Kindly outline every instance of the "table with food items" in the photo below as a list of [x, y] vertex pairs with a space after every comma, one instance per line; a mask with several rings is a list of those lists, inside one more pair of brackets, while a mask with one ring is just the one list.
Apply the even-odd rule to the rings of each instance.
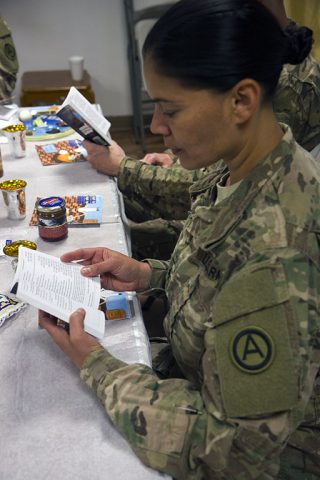
[[[87, 480], [112, 479], [135, 480], [160, 478], [160, 474], [147, 468], [139, 461], [125, 441], [112, 425], [99, 401], [81, 380], [77, 370], [53, 342], [46, 332], [38, 327], [38, 308], [19, 297], [13, 287], [16, 273], [19, 268], [19, 250], [59, 258], [63, 253], [82, 247], [105, 246], [126, 254], [130, 254], [130, 240], [121, 216], [121, 199], [115, 180], [95, 171], [86, 160], [81, 137], [54, 117], [55, 110], [51, 107], [17, 109], [0, 131], [0, 190], [0, 382], [1, 386], [0, 405], [0, 478], [19, 480], [68, 479]], [[101, 291], [104, 304], [104, 334], [100, 341], [115, 356], [126, 362], [150, 364], [149, 341], [143, 322], [140, 306], [135, 292], [118, 293]], [[53, 275], [48, 268], [45, 275]]]

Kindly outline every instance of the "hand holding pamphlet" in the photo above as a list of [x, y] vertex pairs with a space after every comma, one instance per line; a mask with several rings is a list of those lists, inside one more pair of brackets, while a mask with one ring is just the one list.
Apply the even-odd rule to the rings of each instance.
[[18, 299], [26, 302], [69, 324], [69, 317], [77, 308], [84, 308], [86, 312], [84, 323], [85, 331], [100, 339], [104, 337], [105, 325], [105, 314], [98, 309], [100, 301], [100, 277], [85, 277], [80, 274], [81, 265], [77, 263], [64, 263], [58, 258], [36, 250], [20, 247], [18, 264], [11, 291]]
[[56, 115], [60, 117], [63, 121], [71, 127], [84, 138], [94, 143], [107, 146], [111, 144], [112, 140], [109, 131], [111, 124], [75, 87], [71, 87], [67, 96], [61, 107], [57, 110]]

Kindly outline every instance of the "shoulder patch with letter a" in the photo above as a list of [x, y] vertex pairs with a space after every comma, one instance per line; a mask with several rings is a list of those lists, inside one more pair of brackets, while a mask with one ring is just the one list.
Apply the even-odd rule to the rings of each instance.
[[244, 328], [233, 337], [230, 344], [230, 354], [233, 362], [238, 368], [247, 373], [259, 373], [267, 369], [271, 365], [274, 358], [275, 348], [272, 337], [263, 329], [258, 327], [253, 326]]

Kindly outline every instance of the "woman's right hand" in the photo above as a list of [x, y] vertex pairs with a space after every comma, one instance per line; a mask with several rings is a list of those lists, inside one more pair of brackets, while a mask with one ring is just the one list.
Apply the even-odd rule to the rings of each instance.
[[113, 176], [117, 177], [119, 172], [121, 160], [125, 157], [125, 153], [123, 149], [116, 142], [112, 141], [112, 144], [108, 147], [101, 145], [97, 145], [89, 141], [83, 141], [83, 146], [87, 151], [87, 161], [98, 171], [107, 175]]
[[92, 277], [100, 275], [102, 287], [108, 290], [121, 291], [143, 291], [149, 288], [151, 277], [151, 269], [148, 263], [140, 262], [120, 253], [107, 248], [99, 247], [94, 248], [84, 248], [69, 252], [61, 256], [61, 261], [66, 262], [76, 261], [83, 265], [81, 272], [84, 276]]

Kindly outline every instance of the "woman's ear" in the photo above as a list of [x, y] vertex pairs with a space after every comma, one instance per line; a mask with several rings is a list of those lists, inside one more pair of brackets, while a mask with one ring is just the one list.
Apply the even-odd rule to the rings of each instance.
[[261, 94], [262, 94], [260, 85], [254, 80], [249, 78], [250, 79], [244, 79], [240, 81], [233, 87], [231, 92], [232, 112], [233, 117], [236, 125], [241, 125], [245, 123], [250, 120], [257, 110], [260, 104], [261, 100]]

